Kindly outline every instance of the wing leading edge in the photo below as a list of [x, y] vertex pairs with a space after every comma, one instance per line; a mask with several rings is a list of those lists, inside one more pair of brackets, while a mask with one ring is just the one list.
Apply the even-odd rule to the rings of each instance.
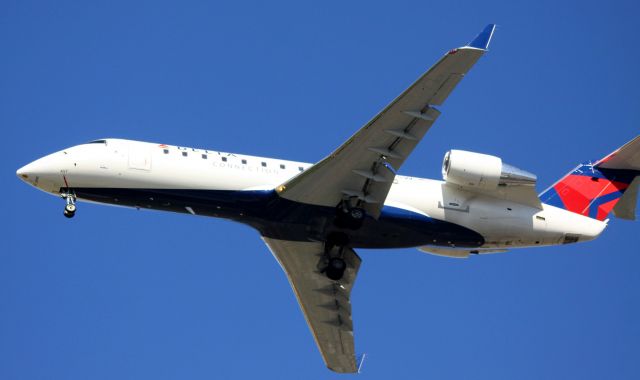
[[281, 197], [303, 203], [326, 206], [336, 206], [345, 200], [364, 209], [368, 214], [377, 218], [398, 170], [441, 113], [434, 106], [442, 105], [452, 91], [471, 68], [486, 51], [496, 26], [491, 23], [467, 46], [451, 50], [414, 83], [350, 138], [328, 156], [305, 171], [277, 188]]

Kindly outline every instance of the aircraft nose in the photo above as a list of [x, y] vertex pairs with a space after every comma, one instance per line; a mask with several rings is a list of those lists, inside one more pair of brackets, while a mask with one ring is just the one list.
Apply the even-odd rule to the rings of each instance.
[[18, 169], [16, 173], [19, 179], [29, 184], [47, 191], [51, 191], [61, 187], [62, 178], [60, 174], [61, 170], [66, 169], [65, 161], [61, 159], [60, 155], [56, 153], [40, 158]]
[[30, 167], [31, 164], [28, 164], [20, 168], [16, 171], [16, 175], [22, 180], [25, 181], [29, 179], [29, 175], [33, 172], [32, 171]]

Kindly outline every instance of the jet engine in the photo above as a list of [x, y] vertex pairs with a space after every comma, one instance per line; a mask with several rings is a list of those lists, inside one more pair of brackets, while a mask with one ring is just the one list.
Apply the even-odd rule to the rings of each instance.
[[448, 183], [455, 184], [464, 187], [488, 190], [496, 189], [499, 186], [535, 186], [537, 179], [535, 175], [502, 162], [501, 158], [489, 155], [459, 150], [449, 150], [444, 157], [442, 171], [444, 180]]

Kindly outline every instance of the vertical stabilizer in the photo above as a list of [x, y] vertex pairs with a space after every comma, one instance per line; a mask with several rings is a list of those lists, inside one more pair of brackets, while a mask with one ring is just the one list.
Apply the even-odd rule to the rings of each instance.
[[640, 171], [640, 135], [627, 144], [598, 161], [594, 163], [583, 163], [542, 193], [539, 197], [543, 202], [566, 210], [602, 221], [613, 211], [615, 216], [625, 219], [635, 219], [635, 215]]

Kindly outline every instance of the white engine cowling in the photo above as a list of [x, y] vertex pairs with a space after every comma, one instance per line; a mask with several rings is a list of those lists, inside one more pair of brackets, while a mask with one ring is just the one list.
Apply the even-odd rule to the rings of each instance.
[[444, 156], [442, 171], [444, 180], [448, 183], [452, 183], [460, 186], [490, 190], [495, 189], [499, 186], [508, 186], [519, 185], [534, 186], [537, 180], [536, 176], [530, 173], [507, 164], [503, 164], [502, 160], [498, 157], [484, 154], [458, 150], [450, 150]]

